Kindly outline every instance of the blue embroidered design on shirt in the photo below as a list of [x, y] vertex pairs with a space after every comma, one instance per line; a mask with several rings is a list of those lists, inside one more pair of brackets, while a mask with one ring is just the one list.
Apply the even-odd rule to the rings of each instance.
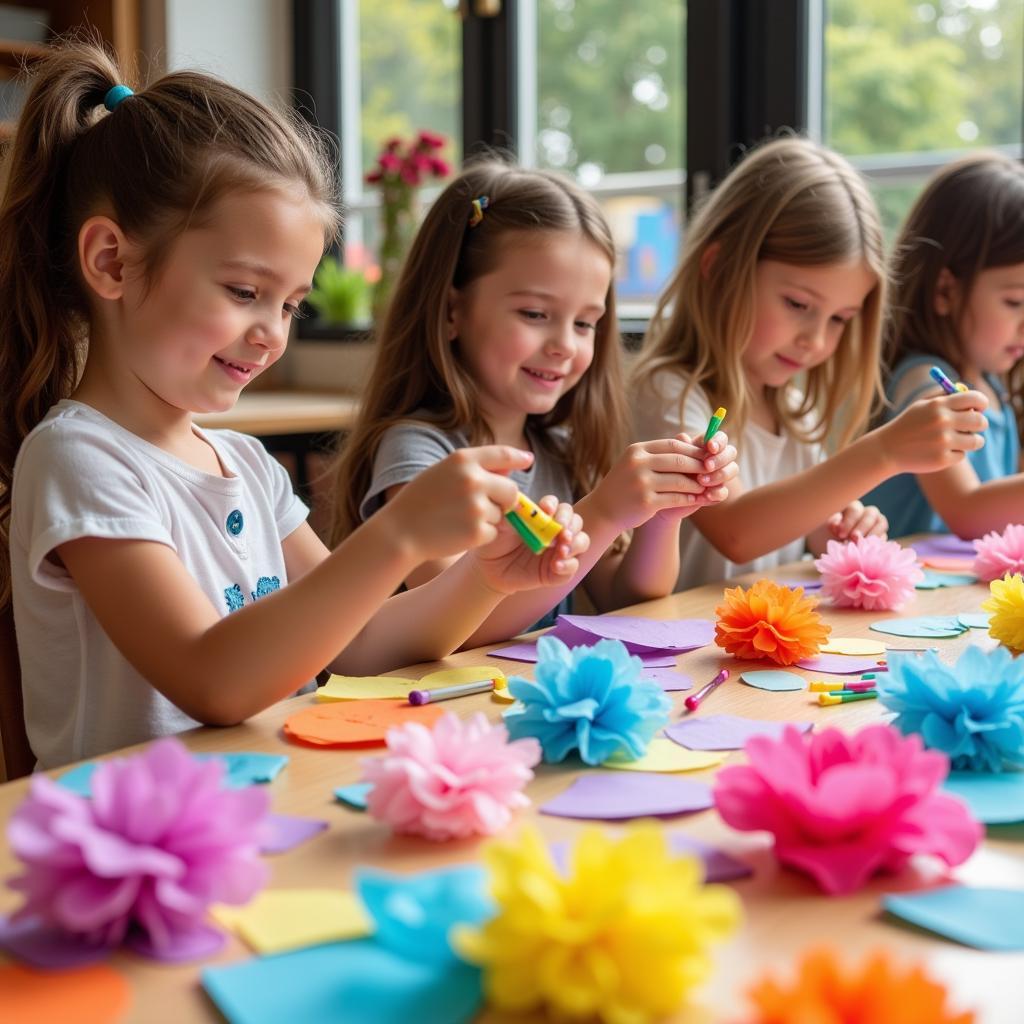
[[280, 582], [279, 577], [275, 576], [272, 577], [260, 576], [257, 582], [257, 590], [251, 595], [254, 601], [280, 589]]
[[223, 590], [229, 613], [237, 610], [243, 607], [244, 603], [244, 595], [239, 584], [235, 584]]
[[239, 536], [243, 530], [244, 524], [244, 519], [242, 513], [238, 508], [230, 512], [226, 521], [226, 530], [233, 536]]

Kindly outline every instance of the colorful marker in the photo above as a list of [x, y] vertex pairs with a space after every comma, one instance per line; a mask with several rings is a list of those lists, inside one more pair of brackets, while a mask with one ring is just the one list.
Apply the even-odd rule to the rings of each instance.
[[729, 670], [723, 669], [710, 681], [694, 694], [687, 697], [684, 702], [687, 712], [692, 712], [696, 710], [704, 699], [715, 689], [729, 677]]
[[843, 691], [828, 693], [819, 693], [818, 698], [819, 705], [826, 706], [830, 706], [837, 705], [841, 703], [853, 702], [861, 700], [877, 699], [878, 695], [877, 690], [869, 690], [861, 692]]
[[960, 392], [965, 392], [969, 390], [966, 384], [959, 382], [955, 383], [937, 366], [932, 366], [929, 371], [931, 376], [939, 385], [948, 396]]
[[408, 695], [408, 704], [418, 706], [434, 702], [446, 700], [473, 694], [488, 692], [495, 688], [495, 679], [486, 679], [455, 685], [426, 690], [411, 690]]
[[708, 443], [718, 431], [723, 421], [727, 414], [727, 410], [723, 407], [718, 407], [710, 419], [706, 431], [704, 438], [704, 446]]

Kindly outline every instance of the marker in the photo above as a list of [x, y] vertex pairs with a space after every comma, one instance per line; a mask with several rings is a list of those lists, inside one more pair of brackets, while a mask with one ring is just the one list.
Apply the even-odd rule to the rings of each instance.
[[523, 494], [518, 493], [513, 511], [521, 521], [542, 543], [545, 549], [555, 540], [562, 530], [562, 526], [551, 516], [546, 513], [535, 503]]
[[939, 385], [947, 395], [951, 395], [969, 390], [967, 386], [961, 382], [955, 383], [937, 366], [930, 367], [930, 375]]
[[830, 706], [837, 705], [841, 703], [853, 702], [861, 700], [877, 699], [878, 695], [876, 689], [862, 692], [845, 692], [819, 693], [818, 698], [819, 705], [826, 706]]
[[446, 700], [468, 695], [493, 691], [495, 682], [492, 678], [455, 685], [426, 690], [411, 690], [408, 695], [408, 703], [415, 706], [419, 706], [434, 702]]
[[728, 413], [724, 407], [718, 407], [709, 421], [704, 438], [704, 445], [706, 446], [720, 428], [722, 422]]
[[696, 710], [704, 699], [715, 689], [729, 677], [729, 670], [723, 669], [710, 681], [694, 694], [687, 697], [684, 702], [685, 707], [688, 712], [692, 712]]

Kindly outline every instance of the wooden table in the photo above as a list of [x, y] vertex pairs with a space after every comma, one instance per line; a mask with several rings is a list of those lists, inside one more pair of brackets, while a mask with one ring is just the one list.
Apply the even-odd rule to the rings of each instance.
[[[674, 1021], [684, 1024], [713, 1024], [739, 1019], [745, 988], [769, 966], [790, 977], [798, 954], [823, 940], [843, 947], [852, 959], [879, 945], [889, 947], [901, 962], [921, 961], [950, 988], [962, 1008], [976, 1008], [979, 1024], [1018, 1024], [1024, 1017], [1024, 954], [996, 954], [976, 951], [881, 919], [880, 896], [917, 880], [942, 876], [940, 868], [928, 860], [900, 879], [877, 879], [852, 897], [824, 897], [806, 877], [779, 867], [770, 853], [767, 835], [734, 832], [711, 811], [671, 820], [665, 827], [686, 831], [740, 856], [755, 868], [755, 877], [733, 884], [743, 902], [744, 920], [736, 936], [714, 952], [715, 974]], [[392, 837], [387, 828], [334, 802], [333, 788], [358, 779], [361, 752], [321, 751], [289, 745], [279, 735], [283, 719], [313, 699], [304, 697], [276, 705], [241, 726], [228, 729], [201, 728], [183, 736], [190, 749], [207, 752], [256, 750], [288, 753], [291, 763], [270, 787], [274, 811], [329, 819], [330, 830], [287, 854], [269, 858], [273, 887], [347, 886], [354, 866], [364, 864], [397, 871], [412, 871], [477, 860], [479, 843], [434, 844], [425, 840]], [[848, 730], [882, 718], [883, 710], [874, 700], [821, 709], [807, 693], [768, 693], [742, 685], [736, 677], [744, 665], [726, 657], [713, 645], [680, 657], [679, 665], [701, 684], [727, 664], [734, 677], [709, 698], [704, 713], [724, 712], [769, 719], [804, 719]], [[127, 1019], [133, 1022], [213, 1022], [220, 1018], [199, 987], [199, 965], [172, 968], [118, 953], [114, 961], [134, 986], [134, 1002]], [[953, 875], [965, 884], [1024, 887], [1024, 825], [991, 832], [981, 849]], [[722, 585], [709, 585], [629, 610], [661, 618], [710, 617], [722, 594]], [[978, 610], [988, 588], [974, 586], [920, 592], [901, 615], [945, 614]], [[823, 608], [835, 636], [869, 636], [868, 625], [886, 614]], [[562, 791], [576, 772], [558, 765], [541, 767], [527, 791], [536, 805]], [[537, 815], [532, 808], [518, 820], [533, 819], [550, 838], [572, 838], [585, 823]], [[479, 651], [459, 654], [442, 663], [449, 666], [495, 662], [508, 673], [530, 674], [532, 667], [484, 657]], [[0, 819], [5, 821], [25, 795], [27, 779], [0, 786]], [[484, 695], [451, 702], [446, 706], [464, 715], [480, 709], [496, 719], [503, 708]], [[953, 660], [969, 642], [990, 643], [982, 631], [973, 630], [957, 639], [936, 641], [945, 660]], [[240, 941], [233, 939], [216, 962], [229, 962], [252, 955]], [[0, 839], [0, 876], [11, 876], [16, 867], [5, 839]], [[778, 571], [778, 579], [813, 573], [807, 563]], [[16, 894], [0, 889], [0, 913], [15, 908]], [[423, 666], [395, 673], [419, 677], [437, 666]], [[893, 647], [909, 648], [924, 642], [891, 638]], [[481, 1019], [507, 1022], [524, 1019], [489, 1013]], [[674, 694], [677, 715], [685, 694]], [[689, 776], [711, 779], [712, 770]], [[743, 759], [734, 752], [727, 763]]]

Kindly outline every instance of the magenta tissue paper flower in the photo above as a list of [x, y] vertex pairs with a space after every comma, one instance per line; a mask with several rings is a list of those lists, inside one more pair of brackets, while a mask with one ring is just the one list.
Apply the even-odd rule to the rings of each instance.
[[897, 608], [914, 595], [915, 584], [924, 579], [924, 574], [918, 566], [916, 552], [874, 535], [854, 541], [843, 543], [833, 540], [828, 542], [826, 553], [815, 561], [815, 565], [821, 574], [824, 594], [831, 599], [835, 606], [864, 608], [870, 610], [887, 610]]
[[949, 759], [941, 752], [924, 750], [919, 736], [905, 737], [889, 725], [873, 725], [851, 736], [833, 729], [803, 735], [790, 726], [779, 741], [757, 736], [746, 743], [747, 765], [727, 767], [719, 772], [714, 792], [716, 805], [724, 821], [741, 831], [766, 830], [775, 836], [775, 853], [781, 862], [811, 875], [825, 892], [835, 895], [857, 891], [875, 872], [899, 870], [915, 853], [933, 854], [952, 866], [966, 861], [981, 840], [984, 831], [962, 802], [937, 790], [949, 772]]
[[512, 809], [528, 806], [529, 800], [521, 791], [533, 775], [532, 767], [540, 760], [540, 745], [533, 737], [509, 742], [505, 725], [492, 725], [482, 712], [465, 721], [449, 711], [431, 730], [414, 721], [387, 731], [387, 754], [363, 760], [363, 781], [372, 783], [366, 808], [374, 816], [392, 825], [396, 832], [421, 835], [436, 841], [497, 832], [510, 822]]
[[1024, 574], [1024, 524], [1009, 524], [1001, 534], [995, 531], [989, 533], [974, 542], [976, 553], [974, 572], [980, 580], [987, 582], [997, 579], [1001, 579], [1008, 574]]
[[13, 920], [38, 919], [97, 945], [115, 946], [126, 940], [139, 951], [164, 959], [203, 955], [217, 950], [224, 938], [206, 924], [206, 911], [212, 903], [244, 904], [260, 890], [269, 875], [258, 853], [265, 826], [269, 799], [261, 788], [227, 789], [223, 787], [224, 765], [220, 760], [195, 760], [178, 740], [167, 738], [154, 743], [140, 755], [103, 762], [92, 775], [92, 800], [75, 794], [42, 775], [33, 777], [28, 796], [11, 817], [7, 834], [14, 854], [23, 862], [23, 872], [6, 883], [26, 897]]

